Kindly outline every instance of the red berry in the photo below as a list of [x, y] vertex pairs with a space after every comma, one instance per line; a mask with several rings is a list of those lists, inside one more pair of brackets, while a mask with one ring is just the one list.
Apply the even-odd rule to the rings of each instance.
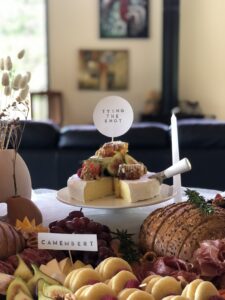
[[81, 177], [82, 169], [83, 168], [79, 168], [77, 171], [77, 176], [80, 177]]
[[93, 163], [90, 163], [89, 166], [91, 171], [95, 171], [95, 167]]
[[218, 193], [217, 193], [215, 197], [215, 200], [218, 200], [223, 199], [222, 195]]

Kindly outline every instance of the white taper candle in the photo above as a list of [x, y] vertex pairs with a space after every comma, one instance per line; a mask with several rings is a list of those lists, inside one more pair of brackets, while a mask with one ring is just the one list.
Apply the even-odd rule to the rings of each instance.
[[[175, 114], [172, 114], [171, 121], [171, 135], [172, 153], [172, 164], [173, 164], [177, 163], [180, 159], [179, 154], [179, 143], [178, 139], [177, 120]], [[174, 196], [175, 202], [181, 202], [181, 176], [182, 175], [178, 174], [174, 176], [173, 177], [173, 191], [175, 194], [175, 198]]]

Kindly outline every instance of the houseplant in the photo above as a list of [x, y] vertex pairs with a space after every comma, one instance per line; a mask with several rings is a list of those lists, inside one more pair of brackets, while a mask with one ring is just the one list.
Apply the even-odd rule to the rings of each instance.
[[[26, 216], [33, 218], [39, 223], [42, 219], [39, 211], [33, 203], [28, 199], [31, 199], [31, 180], [28, 168], [18, 152], [25, 124], [23, 120], [27, 120], [30, 110], [29, 84], [31, 76], [30, 72], [23, 73], [17, 72], [10, 56], [0, 59], [1, 84], [0, 87], [0, 202], [6, 202], [7, 204], [8, 212], [7, 217], [10, 222], [14, 224], [16, 219], [22, 219]], [[22, 50], [17, 54], [17, 65], [23, 58], [26, 51]]]

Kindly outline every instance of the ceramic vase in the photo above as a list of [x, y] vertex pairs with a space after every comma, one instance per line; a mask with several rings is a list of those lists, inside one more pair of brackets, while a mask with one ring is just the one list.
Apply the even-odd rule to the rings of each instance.
[[24, 161], [21, 156], [17, 153], [15, 158], [15, 150], [11, 149], [5, 150], [0, 150], [0, 202], [6, 202], [9, 197], [15, 196], [15, 191], [13, 175], [13, 165], [15, 160], [15, 177], [17, 186], [17, 194], [28, 199], [31, 199], [31, 193], [32, 189], [30, 173]]
[[[0, 150], [0, 201], [1, 203], [5, 202], [7, 205], [7, 214], [0, 219], [2, 219], [14, 225], [15, 225], [17, 220], [23, 220], [26, 216], [30, 221], [35, 220], [36, 224], [42, 223], [42, 215], [39, 209], [31, 199], [32, 190], [31, 179], [29, 171], [24, 161], [21, 156], [17, 153], [15, 157], [15, 150], [11, 149], [7, 150]], [[14, 176], [14, 169], [15, 171], [15, 177], [17, 188], [17, 193], [15, 193]], [[13, 167], [15, 162], [15, 168]]]

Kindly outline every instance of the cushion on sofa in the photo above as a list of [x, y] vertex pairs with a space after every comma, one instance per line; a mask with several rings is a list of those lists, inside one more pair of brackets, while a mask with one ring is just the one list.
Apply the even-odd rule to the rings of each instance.
[[[169, 146], [169, 142], [168, 133], [169, 127], [166, 125], [158, 123], [140, 123], [136, 124], [134, 123], [127, 133], [120, 137], [118, 137], [114, 140], [122, 140], [128, 142], [131, 148], [135, 145], [136, 148], [146, 147], [155, 148], [164, 148]], [[73, 125], [69, 126], [62, 128], [60, 133], [59, 148], [67, 149], [77, 147], [80, 149], [86, 149], [87, 147], [96, 150], [103, 144], [110, 141], [110, 138], [105, 136], [98, 132], [98, 131], [94, 125]]]
[[181, 148], [196, 149], [202, 149], [206, 148], [211, 149], [221, 149], [225, 148], [225, 122], [219, 122], [215, 120], [184, 120], [180, 122], [178, 121], [179, 144]]
[[[24, 129], [20, 146], [20, 149], [57, 149], [57, 146], [59, 138], [59, 128], [57, 125], [52, 122], [51, 122], [26, 121]], [[22, 122], [22, 127], [24, 123], [25, 122]]]
[[98, 149], [100, 145], [104, 144], [106, 142], [110, 141], [110, 138], [107, 137], [98, 132], [98, 131], [94, 125], [70, 125], [62, 128], [60, 132], [59, 147], [59, 148], [64, 149], [78, 148], [79, 149], [86, 149], [87, 147], [90, 149]]
[[148, 148], [152, 149], [165, 148], [163, 149], [170, 147], [170, 141], [168, 132], [169, 130], [169, 126], [160, 123], [152, 122], [148, 122], [144, 123], [139, 123], [133, 124], [129, 131], [121, 137], [121, 140], [127, 141], [129, 144], [129, 148]]

